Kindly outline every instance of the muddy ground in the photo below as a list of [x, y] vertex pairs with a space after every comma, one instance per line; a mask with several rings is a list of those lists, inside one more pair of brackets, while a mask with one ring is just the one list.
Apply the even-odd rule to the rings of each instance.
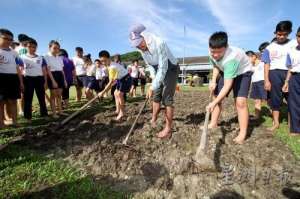
[[201, 170], [192, 160], [199, 142], [200, 132], [199, 127], [203, 123], [208, 96], [206, 92], [181, 92], [176, 97], [176, 110], [174, 122], [174, 131], [171, 139], [161, 141], [154, 136], [163, 123], [163, 115], [159, 116], [158, 129], [152, 129], [149, 124], [151, 113], [149, 107], [145, 110], [138, 123], [137, 128], [129, 140], [130, 147], [121, 146], [121, 143], [129, 129], [143, 102], [135, 102], [127, 106], [128, 118], [123, 123], [113, 123], [113, 108], [108, 108], [95, 115], [88, 111], [81, 116], [75, 119], [63, 128], [57, 130], [51, 125], [46, 129], [32, 133], [31, 137], [25, 140], [22, 144], [26, 144], [50, 157], [60, 157], [93, 176], [96, 182], [110, 186], [114, 189], [131, 192], [135, 198], [244, 198], [248, 199], [255, 198], [264, 199], [299, 198], [300, 186], [300, 165], [286, 145], [268, 133], [262, 125], [262, 121], [250, 122], [249, 137], [244, 145], [235, 145], [232, 141], [238, 130], [237, 118], [232, 103], [233, 99], [226, 99], [225, 108], [222, 118], [221, 127], [210, 132], [209, 137], [208, 154], [214, 162], [218, 172]]

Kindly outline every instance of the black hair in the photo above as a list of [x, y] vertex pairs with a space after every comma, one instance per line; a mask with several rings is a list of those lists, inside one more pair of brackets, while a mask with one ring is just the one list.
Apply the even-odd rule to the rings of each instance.
[[268, 42], [264, 42], [260, 44], [258, 50], [261, 52], [263, 52], [266, 47], [271, 43]]
[[287, 20], [288, 21], [280, 21], [276, 26], [275, 34], [277, 32], [286, 32], [291, 33], [292, 31], [292, 22]]
[[218, 48], [227, 47], [228, 45], [228, 36], [226, 32], [225, 32], [219, 31], [221, 32], [216, 32], [211, 35], [209, 39], [209, 47], [212, 48]]
[[100, 62], [100, 60], [99, 59], [95, 59], [94, 62]]
[[20, 43], [27, 42], [31, 39], [30, 37], [25, 34], [19, 34], [18, 36], [18, 40]]
[[251, 51], [246, 51], [246, 55], [249, 56], [256, 56], [256, 53], [255, 52], [250, 50]]
[[297, 33], [300, 33], [300, 26], [297, 30]]
[[84, 61], [91, 61], [91, 54], [86, 54], [88, 55], [84, 55], [83, 58]]
[[51, 40], [49, 43], [49, 47], [51, 47], [53, 45], [58, 45], [60, 48], [60, 46], [59, 42], [55, 40]]
[[28, 44], [32, 44], [36, 46], [38, 46], [38, 44], [36, 40], [32, 38], [28, 38], [27, 43]]
[[75, 51], [78, 51], [83, 52], [83, 48], [81, 47], [77, 47], [76, 46]]
[[12, 32], [11, 31], [7, 29], [2, 29], [1, 27], [0, 31], [0, 35], [8, 35], [12, 37], [14, 36]]
[[103, 50], [99, 52], [99, 58], [102, 57], [110, 58], [110, 55], [108, 51], [104, 50]]
[[136, 59], [132, 61], [132, 63], [139, 62], [139, 61], [140, 60]]
[[59, 56], [67, 57], [68, 58], [69, 57], [67, 51], [64, 49], [60, 49]]

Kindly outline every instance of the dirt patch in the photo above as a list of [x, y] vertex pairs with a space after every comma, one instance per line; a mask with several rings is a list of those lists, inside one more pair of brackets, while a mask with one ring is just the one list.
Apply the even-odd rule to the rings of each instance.
[[235, 145], [232, 141], [236, 135], [238, 127], [235, 111], [232, 105], [232, 99], [227, 99], [224, 105], [225, 109], [222, 117], [221, 128], [209, 132], [208, 154], [214, 161], [219, 172], [204, 172], [193, 163], [192, 158], [195, 154], [199, 142], [200, 134], [199, 126], [203, 123], [208, 96], [207, 92], [183, 92], [176, 96], [176, 110], [174, 122], [174, 132], [171, 139], [162, 141], [154, 137], [157, 131], [163, 124], [163, 113], [159, 119], [159, 128], [154, 131], [149, 124], [151, 113], [149, 108], [143, 113], [133, 134], [127, 142], [131, 145], [127, 147], [120, 145], [128, 131], [143, 102], [130, 104], [127, 108], [129, 115], [125, 122], [119, 123], [113, 123], [113, 109], [109, 108], [94, 115], [87, 112], [82, 116], [75, 119], [62, 129], [56, 130], [52, 126], [28, 136], [23, 143], [50, 156], [62, 157], [67, 161], [92, 175], [97, 182], [110, 186], [114, 189], [132, 192], [135, 198], [260, 198], [299, 198], [300, 184], [300, 165], [287, 146], [266, 132], [264, 127], [258, 122], [250, 124], [249, 137], [244, 145]]

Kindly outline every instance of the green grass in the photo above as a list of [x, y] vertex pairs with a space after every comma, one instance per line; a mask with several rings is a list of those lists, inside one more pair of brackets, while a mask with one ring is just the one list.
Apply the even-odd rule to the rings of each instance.
[[[9, 142], [13, 140], [16, 136], [24, 134], [27, 128], [36, 129], [42, 129], [50, 122], [62, 120], [60, 119], [57, 120], [53, 119], [45, 120], [39, 117], [39, 113], [33, 113], [32, 123], [30, 125], [23, 119], [19, 117], [20, 128], [12, 128], [2, 129], [0, 132], [0, 144], [7, 144], [6, 148], [0, 150], [0, 198], [85, 198], [130, 198], [129, 193], [118, 192], [114, 191], [107, 187], [94, 181], [92, 177], [82, 173], [76, 168], [59, 159], [48, 158], [36, 151], [29, 148], [29, 146], [15, 145]], [[72, 87], [70, 94], [70, 107], [64, 112], [70, 113], [80, 108], [86, 100], [80, 103], [75, 103], [75, 89]], [[102, 106], [108, 107], [113, 105], [111, 101], [108, 99], [99, 104], [95, 104], [95, 108], [90, 109], [88, 114], [100, 111], [103, 107]], [[34, 109], [38, 110], [36, 97], [34, 97], [33, 105]], [[135, 101], [130, 98], [130, 102]], [[136, 100], [140, 100], [138, 97]]]
[[[275, 137], [280, 140], [284, 143], [288, 145], [288, 146], [297, 158], [298, 159], [300, 159], [300, 137], [294, 137], [289, 135], [289, 131], [288, 120], [287, 121], [288, 115], [287, 110], [287, 106], [283, 106], [280, 111], [281, 115], [281, 120], [280, 127], [275, 133]], [[271, 127], [272, 125], [272, 120], [268, 106], [265, 103], [262, 108], [262, 120], [265, 121], [261, 124], [266, 127]], [[249, 109], [251, 115], [251, 112], [254, 116], [254, 104], [253, 100], [249, 100]]]
[[35, 152], [30, 150], [25, 147], [14, 146], [10, 146], [0, 153], [0, 198], [44, 198], [47, 194], [47, 198], [125, 198], [129, 197], [128, 193], [116, 192], [107, 187], [98, 184], [94, 182], [93, 178], [82, 173], [81, 172], [60, 160], [47, 158], [40, 155]]

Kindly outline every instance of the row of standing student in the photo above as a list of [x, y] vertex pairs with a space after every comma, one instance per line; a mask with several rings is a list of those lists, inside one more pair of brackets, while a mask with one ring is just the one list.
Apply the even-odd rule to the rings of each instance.
[[290, 130], [291, 135], [300, 135], [300, 108], [299, 110], [300, 102], [300, 60], [300, 26], [296, 33], [296, 40], [291, 40], [287, 38], [292, 31], [292, 23], [289, 21], [282, 21], [277, 25], [275, 33], [276, 33], [276, 38], [271, 43], [265, 42], [259, 46], [260, 55], [256, 55], [253, 51], [248, 51], [247, 54], [251, 59], [254, 68], [252, 78], [252, 89], [250, 97], [255, 100], [255, 111], [256, 113], [255, 118], [259, 118], [262, 102], [267, 101], [272, 111], [273, 126], [267, 130], [273, 131], [279, 128], [280, 109], [281, 109], [283, 103], [282, 99], [285, 98], [288, 108], [289, 117], [287, 118], [289, 122]]

